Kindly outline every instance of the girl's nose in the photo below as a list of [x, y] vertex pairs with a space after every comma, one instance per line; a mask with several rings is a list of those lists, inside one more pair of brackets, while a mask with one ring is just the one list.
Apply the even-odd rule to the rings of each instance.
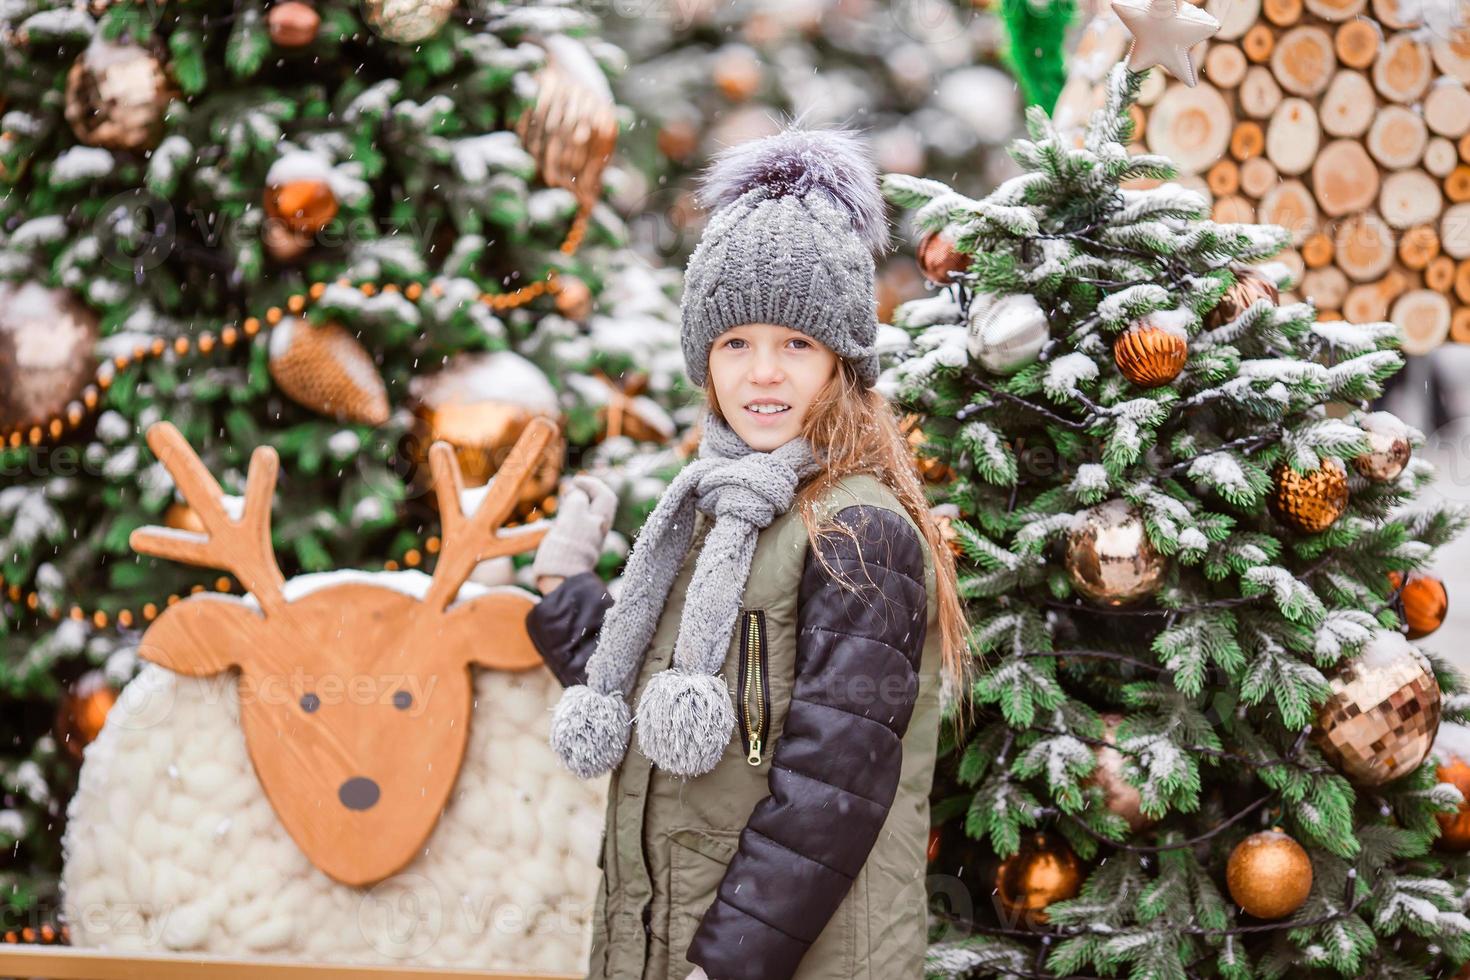
[[785, 379], [780, 366], [779, 361], [775, 354], [768, 352], [757, 352], [752, 364], [751, 379], [755, 384], [775, 384]]

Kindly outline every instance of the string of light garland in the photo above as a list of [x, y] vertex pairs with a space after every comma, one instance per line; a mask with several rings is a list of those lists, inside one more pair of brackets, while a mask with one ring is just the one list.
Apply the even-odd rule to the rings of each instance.
[[[171, 352], [182, 357], [194, 352], [208, 356], [280, 325], [288, 313], [297, 316], [326, 293], [326, 282], [314, 282], [305, 293], [291, 294], [283, 307], [270, 307], [264, 315], [191, 337], [159, 338], [136, 345], [131, 353], [118, 355], [99, 365], [95, 381], [59, 416], [0, 434], [0, 448], [19, 448], [23, 445], [34, 446], [76, 430], [99, 408], [118, 371]], [[146, 602], [136, 610], [125, 608], [112, 613], [102, 609], [86, 610], [80, 604], [45, 609], [42, 593], [26, 581], [8, 581], [0, 571], [0, 592], [15, 605], [13, 620], [30, 612], [58, 621], [63, 618], [89, 622], [100, 630], [115, 624], [123, 629], [151, 621], [163, 610], [186, 597], [173, 592], [163, 600]], [[498, 312], [517, 308], [543, 295], [557, 295], [565, 287], [557, 269], [549, 269], [544, 277], [507, 293], [482, 292], [477, 300]], [[408, 301], [418, 302], [426, 291], [431, 297], [444, 294], [440, 283], [381, 284], [363, 283], [355, 285], [343, 278], [336, 285], [360, 290], [366, 296], [401, 292]], [[434, 535], [407, 549], [400, 558], [383, 561], [382, 569], [386, 571], [420, 567], [426, 555], [438, 554], [440, 538]], [[574, 254], [585, 238], [591, 208], [581, 207], [558, 250], [566, 256]], [[211, 582], [194, 584], [188, 595], [210, 590], [222, 593], [234, 593], [239, 585], [230, 576], [220, 576]], [[531, 520], [554, 511], [554, 498], [526, 519]]]
[[[7, 583], [4, 575], [0, 572], [0, 590], [15, 604], [17, 612], [11, 619], [19, 619], [21, 611], [38, 615], [45, 615], [54, 622], [64, 618], [91, 623], [96, 629], [106, 629], [113, 625], [126, 629], [142, 623], [152, 622], [164, 609], [186, 598], [186, 594], [172, 593], [160, 602], [146, 602], [135, 612], [127, 607], [111, 614], [101, 609], [89, 611], [75, 603], [63, 612], [60, 608], [42, 609], [42, 598], [39, 592], [20, 583]], [[438, 535], [430, 535], [419, 545], [406, 550], [400, 559], [388, 559], [382, 563], [381, 570], [388, 571], [421, 567], [427, 555], [438, 555], [441, 540]], [[208, 591], [231, 595], [240, 591], [237, 582], [231, 576], [220, 576], [209, 583], [197, 583], [189, 589], [187, 595]], [[506, 526], [515, 526], [515, 521], [508, 521]], [[547, 512], [554, 506], [553, 500]]]
[[[216, 332], [206, 331], [193, 337], [155, 338], [150, 342], [137, 344], [131, 352], [117, 355], [99, 365], [94, 381], [63, 412], [43, 421], [24, 423], [0, 434], [0, 447], [18, 448], [24, 445], [37, 446], [48, 439], [55, 440], [80, 427], [101, 405], [102, 395], [111, 385], [117, 372], [151, 358], [161, 357], [171, 350], [181, 357], [195, 350], [208, 356], [221, 346], [232, 348], [242, 337], [252, 338], [262, 330], [262, 318], [249, 317], [240, 326], [228, 325]], [[517, 308], [543, 295], [557, 295], [565, 288], [559, 271], [551, 268], [542, 278], [507, 293], [481, 293], [478, 300], [498, 312]], [[580, 209], [558, 251], [569, 257], [577, 251], [585, 236], [591, 209]], [[317, 282], [304, 294], [291, 295], [285, 309], [296, 316], [305, 310], [308, 300], [318, 300], [326, 288], [325, 282]], [[418, 301], [425, 287], [419, 282], [402, 287], [389, 282], [380, 288], [386, 293], [402, 291], [410, 301]], [[263, 318], [265, 328], [277, 326], [286, 314], [278, 307], [271, 307]], [[357, 286], [367, 296], [375, 295], [379, 288], [370, 282]], [[429, 288], [431, 295], [441, 295], [442, 287], [432, 283]], [[347, 280], [338, 280], [338, 285], [351, 286]]]

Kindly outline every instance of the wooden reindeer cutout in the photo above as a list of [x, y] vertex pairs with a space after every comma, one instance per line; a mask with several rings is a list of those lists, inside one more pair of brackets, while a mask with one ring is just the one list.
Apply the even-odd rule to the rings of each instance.
[[226, 511], [221, 488], [172, 423], [151, 425], [146, 439], [206, 528], [206, 534], [149, 526], [134, 530], [129, 541], [136, 552], [232, 572], [259, 603], [259, 612], [238, 598], [200, 593], [167, 609], [145, 633], [139, 655], [183, 675], [207, 676], [238, 668], [241, 722], [254, 769], [281, 824], [315, 866], [344, 885], [369, 885], [402, 870], [425, 844], [448, 800], [463, 760], [473, 707], [471, 665], [514, 672], [542, 664], [523, 623], [535, 600], [520, 589], [502, 588], [450, 605], [478, 562], [535, 549], [546, 529], [500, 532], [556, 425], [539, 418], [529, 423], [472, 516], [461, 510], [462, 477], [451, 447], [441, 441], [431, 446], [430, 459], [444, 527], [439, 561], [423, 599], [379, 584], [335, 583], [289, 602], [271, 544], [270, 513], [279, 461], [274, 448], [258, 447], [251, 458], [242, 513], [235, 519]]

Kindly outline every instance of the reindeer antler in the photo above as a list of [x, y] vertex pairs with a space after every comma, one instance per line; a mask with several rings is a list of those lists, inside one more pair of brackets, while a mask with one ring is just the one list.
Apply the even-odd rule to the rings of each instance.
[[162, 421], [148, 427], [147, 443], [173, 478], [182, 495], [206, 528], [206, 534], [155, 526], [139, 527], [131, 533], [129, 543], [136, 552], [179, 562], [230, 571], [257, 600], [267, 616], [285, 607], [284, 582], [271, 545], [270, 512], [279, 463], [277, 452], [269, 446], [256, 447], [250, 459], [243, 512], [239, 520], [232, 519], [223, 506], [223, 490], [173, 423]]
[[464, 479], [451, 445], [439, 440], [430, 447], [430, 460], [443, 527], [440, 555], [429, 591], [423, 601], [433, 609], [445, 609], [478, 563], [496, 557], [522, 553], [538, 546], [548, 529], [516, 531], [505, 536], [497, 533], [515, 506], [524, 483], [530, 477], [544, 449], [557, 431], [556, 423], [539, 415], [528, 423], [503, 464], [496, 471], [493, 482], [472, 517], [466, 518], [460, 503]]

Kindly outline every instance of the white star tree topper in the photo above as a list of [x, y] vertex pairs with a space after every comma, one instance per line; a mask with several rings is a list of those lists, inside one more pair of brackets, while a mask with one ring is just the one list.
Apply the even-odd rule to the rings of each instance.
[[1138, 73], [1156, 65], [1164, 68], [1189, 87], [1197, 84], [1197, 74], [1190, 51], [1193, 46], [1213, 36], [1220, 28], [1219, 22], [1208, 12], [1184, 0], [1112, 0], [1112, 7], [1134, 38], [1128, 57], [1128, 69]]

